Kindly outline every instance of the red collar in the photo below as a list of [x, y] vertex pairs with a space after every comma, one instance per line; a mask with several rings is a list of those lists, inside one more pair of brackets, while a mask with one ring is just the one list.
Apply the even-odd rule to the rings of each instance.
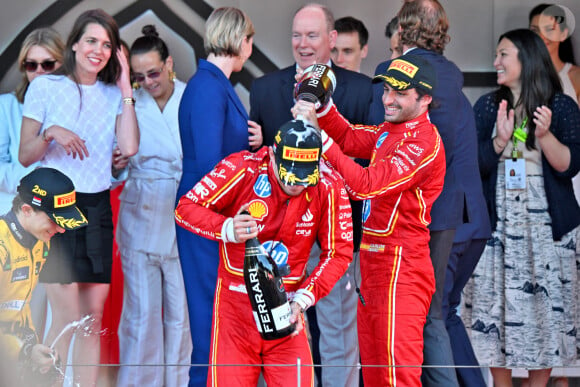
[[428, 111], [414, 119], [400, 123], [390, 123], [386, 122], [387, 127], [389, 131], [394, 132], [405, 132], [410, 130], [414, 130], [414, 129], [423, 125], [431, 123], [429, 118]]

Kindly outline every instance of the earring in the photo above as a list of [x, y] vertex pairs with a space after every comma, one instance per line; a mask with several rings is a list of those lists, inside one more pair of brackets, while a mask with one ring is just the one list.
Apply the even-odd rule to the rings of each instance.
[[169, 78], [171, 81], [175, 81], [177, 78], [176, 79], [176, 74], [173, 70], [169, 70]]
[[140, 84], [139, 83], [135, 81], [135, 82], [132, 83], [132, 87], [135, 91], [136, 90], [140, 88]]

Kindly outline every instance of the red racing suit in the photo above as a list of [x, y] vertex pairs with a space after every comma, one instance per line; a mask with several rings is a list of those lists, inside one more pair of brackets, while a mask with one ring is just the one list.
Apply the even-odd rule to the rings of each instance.
[[[348, 195], [338, 174], [326, 167], [317, 186], [308, 187], [298, 196], [287, 196], [279, 185], [266, 146], [254, 154], [246, 151], [233, 154], [223, 160], [179, 201], [176, 211], [176, 221], [182, 227], [207, 238], [220, 241], [218, 279], [215, 293], [210, 364], [234, 364], [247, 366], [211, 367], [208, 374], [208, 386], [225, 385], [256, 386], [263, 363], [266, 382], [270, 386], [297, 385], [295, 367], [268, 367], [267, 364], [295, 364], [299, 356], [302, 364], [313, 364], [305, 331], [298, 335], [270, 341], [263, 340], [258, 332], [243, 279], [244, 243], [226, 243], [222, 230], [227, 219], [236, 215], [243, 204], [249, 203], [249, 212], [256, 219], [259, 231], [258, 239], [278, 264], [289, 264], [291, 271], [283, 280], [290, 299], [308, 307], [329, 293], [335, 283], [345, 272], [352, 258], [352, 221]], [[317, 238], [322, 248], [320, 264], [307, 279], [305, 270], [311, 248]], [[301, 386], [312, 386], [312, 367], [301, 370]], [[193, 317], [197, 311], [191, 311]]]
[[[343, 176], [347, 190], [353, 199], [364, 200], [362, 238], [360, 249], [361, 294], [366, 303], [358, 305], [358, 331], [362, 365], [383, 365], [388, 367], [363, 368], [364, 384], [371, 386], [420, 386], [423, 342], [423, 327], [435, 286], [434, 275], [429, 253], [429, 235], [430, 211], [433, 203], [442, 190], [445, 172], [445, 157], [443, 144], [436, 128], [429, 120], [427, 113], [401, 124], [384, 123], [378, 126], [350, 125], [333, 107], [319, 119], [319, 125], [331, 138], [324, 140], [323, 156]], [[369, 167], [363, 168], [345, 155], [371, 160]], [[411, 365], [418, 367], [391, 367]]]

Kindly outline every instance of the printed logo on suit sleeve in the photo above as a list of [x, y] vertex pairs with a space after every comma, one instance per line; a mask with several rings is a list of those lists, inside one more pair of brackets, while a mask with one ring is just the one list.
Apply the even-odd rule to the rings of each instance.
[[209, 190], [200, 182], [198, 182], [193, 188], [193, 190], [197, 196], [198, 196], [202, 199], [206, 199], [204, 198], [209, 194]]
[[225, 171], [222, 167], [221, 169], [215, 169], [210, 172], [210, 176], [214, 177], [215, 178], [226, 179]]

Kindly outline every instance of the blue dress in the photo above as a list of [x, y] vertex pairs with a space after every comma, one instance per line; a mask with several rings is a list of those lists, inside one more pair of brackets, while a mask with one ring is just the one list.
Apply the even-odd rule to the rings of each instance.
[[[183, 175], [177, 191], [177, 201], [186, 193], [221, 160], [232, 153], [248, 149], [248, 115], [232, 86], [229, 80], [219, 68], [205, 60], [200, 59], [197, 71], [187, 84], [179, 109], [179, 123], [183, 154]], [[192, 364], [208, 364], [210, 347], [213, 305], [219, 260], [218, 243], [196, 235], [177, 226], [177, 241], [186, 290], [193, 347], [191, 360]], [[190, 369], [190, 386], [206, 385], [207, 367], [194, 367]]]

